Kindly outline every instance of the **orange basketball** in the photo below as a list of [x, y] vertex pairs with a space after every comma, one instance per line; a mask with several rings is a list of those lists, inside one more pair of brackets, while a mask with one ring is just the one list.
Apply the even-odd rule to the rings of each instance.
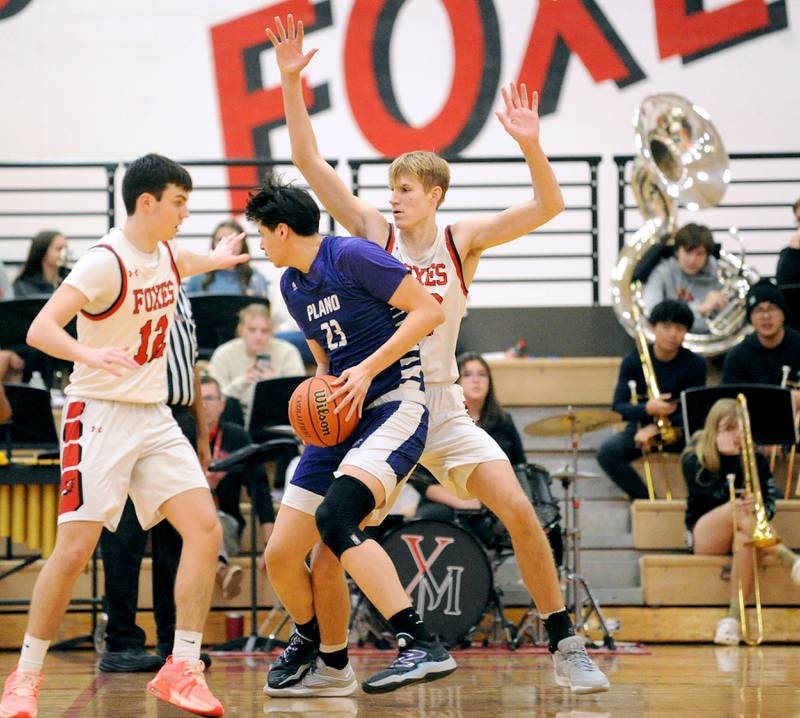
[[309, 377], [295, 389], [289, 401], [289, 420], [296, 434], [307, 444], [323, 447], [335, 446], [350, 436], [359, 420], [356, 412], [349, 421], [344, 418], [351, 407], [344, 408], [340, 414], [334, 414], [333, 410], [337, 404], [329, 405], [328, 398], [336, 389], [331, 384], [335, 377], [328, 375]]

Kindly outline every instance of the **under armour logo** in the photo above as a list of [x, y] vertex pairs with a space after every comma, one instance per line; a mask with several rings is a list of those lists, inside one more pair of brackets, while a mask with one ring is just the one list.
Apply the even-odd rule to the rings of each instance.
[[135, 276], [139, 277], [139, 270], [137, 269], [128, 269], [127, 272], [128, 276], [131, 277]]
[[102, 433], [103, 427], [101, 426], [92, 425], [90, 430], [91, 432]]
[[292, 288], [295, 292], [297, 290], [297, 286], [295, 282], [292, 282]]

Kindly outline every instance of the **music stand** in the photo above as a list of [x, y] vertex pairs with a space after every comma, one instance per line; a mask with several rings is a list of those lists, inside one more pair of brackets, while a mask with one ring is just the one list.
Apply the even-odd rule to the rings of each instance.
[[293, 391], [308, 377], [304, 376], [292, 376], [258, 381], [255, 386], [247, 429], [254, 441], [262, 441], [271, 436], [288, 434], [294, 436], [290, 428], [290, 423], [288, 413], [288, 404]]
[[230, 340], [235, 338], [239, 319], [238, 314], [245, 307], [252, 304], [264, 304], [269, 310], [270, 304], [268, 299], [260, 297], [220, 294], [199, 294], [189, 296], [196, 328], [196, 333], [198, 345], [198, 353], [201, 358], [208, 358], [218, 346]]
[[[261, 637], [258, 631], [258, 607], [257, 584], [258, 575], [257, 562], [257, 517], [254, 503], [250, 502], [252, 506], [250, 522], [251, 533], [251, 631], [249, 636], [238, 638], [215, 647], [218, 650], [252, 652], [258, 650], [271, 651], [274, 646], [285, 646], [285, 643], [276, 639], [277, 631], [267, 638]], [[271, 439], [260, 444], [255, 443], [233, 452], [223, 459], [209, 465], [209, 471], [227, 471], [237, 465], [244, 464], [247, 469], [252, 493], [252, 465], [262, 463], [274, 456], [276, 452], [284, 452], [288, 447], [296, 448], [297, 442], [296, 438], [282, 437]], [[283, 626], [288, 617], [278, 629]]]
[[723, 398], [735, 399], [739, 393], [745, 394], [754, 442], [758, 444], [794, 444], [798, 442], [794, 404], [790, 389], [773, 385], [759, 384], [747, 384], [727, 385], [723, 384], [715, 387], [700, 387], [684, 390], [681, 394], [681, 400], [686, 440], [695, 432], [703, 428], [708, 412], [716, 401]]
[[12, 409], [12, 418], [2, 427], [7, 455], [10, 459], [14, 449], [37, 449], [47, 452], [54, 452], [58, 458], [59, 440], [52, 412], [50, 392], [45, 389], [38, 388], [23, 384], [8, 383], [4, 385], [5, 392]]

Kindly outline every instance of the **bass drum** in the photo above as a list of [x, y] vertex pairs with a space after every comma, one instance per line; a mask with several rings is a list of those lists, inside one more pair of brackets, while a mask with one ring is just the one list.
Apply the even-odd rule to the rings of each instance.
[[455, 645], [465, 638], [471, 629], [478, 624], [485, 612], [493, 587], [493, 575], [485, 550], [471, 534], [453, 523], [429, 520], [410, 521], [387, 535], [381, 544], [393, 561], [401, 581], [416, 610], [431, 632], [438, 635], [448, 645]]

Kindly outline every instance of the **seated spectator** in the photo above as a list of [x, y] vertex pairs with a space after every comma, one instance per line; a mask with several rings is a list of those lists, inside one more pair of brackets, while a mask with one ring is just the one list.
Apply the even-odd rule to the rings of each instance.
[[796, 231], [790, 236], [787, 246], [782, 249], [779, 255], [776, 271], [776, 279], [778, 286], [791, 285], [795, 285], [800, 284], [800, 198], [793, 204], [793, 210], [794, 220], [797, 227]]
[[[747, 317], [755, 330], [728, 352], [723, 367], [722, 382], [726, 384], [756, 383], [778, 385], [782, 383], [784, 366], [789, 367], [788, 380], [795, 383], [800, 377], [800, 332], [785, 325], [786, 305], [784, 296], [775, 284], [767, 280], [762, 280], [751, 287], [746, 298]], [[792, 393], [796, 409], [800, 409], [800, 390], [793, 389]]]
[[[265, 277], [252, 268], [249, 261], [225, 270], [218, 270], [191, 277], [186, 284], [187, 294], [226, 294], [261, 297], [266, 298], [268, 294], [268, 283]], [[222, 238], [231, 234], [245, 234], [244, 230], [240, 224], [233, 220], [228, 220], [219, 224], [213, 232], [211, 242], [212, 251]], [[242, 239], [238, 254], [249, 253], [246, 237]]]
[[721, 290], [722, 285], [717, 276], [717, 260], [713, 257], [714, 241], [710, 230], [706, 226], [690, 223], [681, 228], [675, 235], [675, 256], [662, 260], [652, 272], [647, 280], [643, 296], [646, 314], [650, 314], [658, 303], [666, 299], [675, 299], [687, 303], [695, 318], [689, 330], [694, 333], [708, 333], [707, 319], [715, 312], [723, 308], [727, 302], [727, 297]]
[[[684, 302], [667, 299], [655, 306], [649, 318], [654, 334], [654, 341], [649, 350], [656, 381], [660, 391], [660, 398], [650, 398], [637, 348], [632, 349], [622, 360], [611, 407], [628, 421], [626, 428], [606, 439], [598, 449], [597, 460], [610, 479], [633, 499], [648, 499], [648, 492], [646, 486], [631, 463], [660, 442], [660, 430], [656, 422], [660, 416], [667, 419], [677, 428], [682, 428], [683, 418], [679, 403], [680, 394], [684, 389], [706, 385], [706, 364], [700, 356], [683, 347], [683, 340], [693, 320], [692, 312]], [[685, 444], [682, 436], [678, 442], [663, 446], [664, 451], [680, 452]], [[635, 382], [637, 401], [632, 401], [630, 386], [631, 381]]]
[[14, 298], [14, 292], [12, 284], [7, 275], [4, 264], [0, 260], [0, 301], [5, 300], [9, 300]]
[[[223, 543], [220, 553], [216, 580], [227, 598], [238, 594], [242, 578], [242, 568], [229, 565], [229, 557], [238, 555], [245, 523], [240, 507], [241, 487], [246, 486], [251, 499], [254, 514], [258, 519], [267, 542], [274, 526], [275, 516], [272, 504], [270, 487], [263, 464], [250, 464], [242, 463], [224, 472], [205, 472], [217, 503], [219, 519], [223, 530]], [[208, 427], [212, 461], [219, 461], [235, 451], [251, 444], [250, 436], [242, 427], [220, 420], [224, 405], [223, 397], [218, 383], [211, 376], [205, 375], [201, 379], [201, 389], [206, 423]], [[263, 555], [258, 561], [263, 570]]]
[[28, 256], [22, 269], [13, 286], [15, 298], [51, 295], [60, 284], [67, 273], [66, 265], [67, 247], [67, 240], [63, 234], [54, 230], [45, 230], [37, 234], [32, 240]]
[[305, 375], [305, 369], [300, 354], [289, 342], [272, 337], [272, 325], [269, 309], [263, 304], [251, 304], [240, 311], [236, 338], [219, 346], [212, 355], [208, 365], [208, 372], [221, 386], [224, 395], [238, 400], [242, 404], [247, 426], [255, 385], [258, 381], [280, 377]]
[[[688, 491], [685, 521], [689, 548], [697, 555], [728, 555], [732, 550], [734, 529], [727, 475], [734, 474], [736, 489], [744, 489], [744, 479], [741, 457], [742, 432], [736, 402], [732, 399], [720, 399], [712, 406], [701, 431], [695, 433], [682, 456], [682, 468]], [[751, 539], [754, 498], [752, 494], [742, 496], [736, 500], [736, 536], [738, 559], [733, 562], [730, 578], [730, 601], [728, 615], [717, 622], [714, 643], [725, 645], [738, 645], [742, 639], [739, 604], [738, 585], [741, 578], [745, 601], [752, 601], [753, 585], [753, 549], [745, 543]], [[766, 514], [770, 520], [774, 514], [776, 493], [768, 461], [760, 452], [755, 453], [759, 482]], [[800, 559], [784, 545], [757, 549], [757, 556], [773, 553], [790, 574], [793, 583], [800, 584]]]

